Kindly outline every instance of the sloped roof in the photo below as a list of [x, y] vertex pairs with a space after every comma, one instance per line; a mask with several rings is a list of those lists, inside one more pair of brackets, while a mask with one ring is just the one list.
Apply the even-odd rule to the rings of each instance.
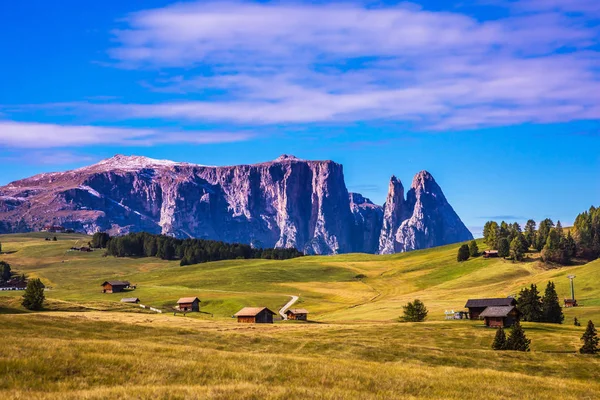
[[126, 281], [106, 281], [100, 285], [103, 286], [106, 284], [110, 284], [112, 286], [129, 286], [130, 284], [130, 282]]
[[512, 306], [490, 306], [492, 307], [488, 307], [479, 315], [482, 317], [505, 317], [516, 307]]
[[120, 300], [122, 301], [120, 302], [127, 303], [135, 303], [141, 300], [138, 298], [124, 298]]
[[180, 298], [177, 303], [178, 304], [183, 304], [192, 303], [197, 300], [200, 301], [198, 298], [199, 297], [187, 297], [183, 298]]
[[277, 314], [266, 307], [246, 307], [233, 315], [237, 317], [243, 316], [241, 317], [246, 317], [255, 316], [259, 314], [264, 310], [266, 310], [270, 313], [274, 315]]
[[516, 300], [513, 298], [485, 298], [483, 299], [469, 299], [466, 304], [464, 308], [478, 308], [482, 307], [503, 306], [511, 306], [516, 305]]
[[308, 311], [305, 309], [290, 309], [285, 313], [300, 314], [308, 314]]

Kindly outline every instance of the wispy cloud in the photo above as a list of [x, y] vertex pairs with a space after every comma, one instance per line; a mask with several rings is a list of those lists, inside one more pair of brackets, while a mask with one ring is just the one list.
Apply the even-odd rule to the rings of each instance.
[[[527, 122], [544, 123], [600, 118], [597, 95], [600, 91], [600, 55], [597, 50], [600, 36], [597, 24], [589, 24], [586, 15], [597, 10], [596, 1], [583, 1], [578, 7], [561, 2], [532, 0], [521, 3], [502, 2], [513, 14], [500, 20], [482, 21], [460, 13], [427, 11], [413, 5], [371, 8], [349, 4], [315, 5], [233, 2], [209, 2], [185, 3], [134, 13], [127, 18], [125, 27], [114, 32], [118, 46], [109, 51], [120, 66], [130, 68], [187, 69], [200, 64], [210, 72], [198, 77], [176, 74], [151, 84], [155, 91], [204, 94], [207, 100], [151, 104], [91, 105], [119, 118], [158, 118], [200, 121], [225, 121], [242, 124], [300, 123], [381, 119], [410, 122], [420, 127], [437, 130], [518, 124]], [[227, 97], [210, 98], [214, 89], [226, 93]]]
[[152, 129], [141, 129], [89, 126], [64, 125], [6, 121], [0, 121], [0, 145], [9, 148], [30, 148], [35, 149], [48, 148], [77, 147], [95, 145], [146, 146], [161, 144], [179, 143], [202, 144], [236, 142], [250, 139], [253, 135], [245, 133], [184, 131], [172, 131]]

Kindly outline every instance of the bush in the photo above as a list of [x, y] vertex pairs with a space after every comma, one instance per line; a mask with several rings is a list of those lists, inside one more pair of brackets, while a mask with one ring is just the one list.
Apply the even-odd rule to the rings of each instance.
[[470, 243], [469, 248], [470, 255], [471, 257], [475, 257], [479, 256], [479, 249], [476, 241], [474, 240], [473, 239]]
[[403, 306], [404, 311], [404, 315], [401, 320], [405, 322], [421, 322], [425, 320], [428, 314], [428, 311], [423, 302], [417, 299], [413, 301], [415, 302], [410, 302]]
[[507, 340], [506, 345], [506, 349], [509, 350], [519, 351], [526, 352], [530, 351], [529, 345], [530, 347], [531, 340], [526, 337], [521, 325], [518, 321], [513, 325], [510, 335]]
[[470, 253], [469, 246], [465, 244], [459, 248], [457, 256], [457, 261], [460, 262], [468, 260], [470, 256]]
[[368, 277], [364, 274], [359, 274], [355, 276], [354, 279], [359, 280], [361, 280], [366, 278]]
[[45, 299], [44, 292], [44, 286], [40, 279], [32, 279], [28, 282], [23, 298], [22, 305], [26, 308], [30, 310], [41, 310]]
[[502, 327], [497, 330], [492, 346], [492, 349], [497, 350], [506, 350], [507, 346], [507, 341], [504, 329]]

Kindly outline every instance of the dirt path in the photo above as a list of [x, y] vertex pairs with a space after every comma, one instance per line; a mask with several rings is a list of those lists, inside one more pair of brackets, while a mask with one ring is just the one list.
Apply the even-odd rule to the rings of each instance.
[[299, 298], [300, 297], [296, 296], [290, 295], [291, 299], [286, 305], [279, 310], [279, 313], [285, 321], [287, 318], [286, 314], [285, 314], [287, 310], [295, 304]]

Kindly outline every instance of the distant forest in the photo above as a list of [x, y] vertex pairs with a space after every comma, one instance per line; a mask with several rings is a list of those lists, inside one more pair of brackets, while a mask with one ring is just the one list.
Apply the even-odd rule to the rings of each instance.
[[592, 207], [588, 210], [578, 215], [572, 228], [566, 232], [559, 220], [556, 224], [550, 219], [545, 219], [537, 225], [535, 221], [530, 219], [522, 230], [518, 223], [509, 224], [503, 221], [499, 224], [494, 221], [486, 222], [484, 229], [484, 240], [489, 247], [499, 251], [499, 257], [511, 257], [518, 261], [529, 248], [533, 248], [541, 252], [542, 261], [566, 265], [570, 263], [573, 258], [578, 258], [590, 261], [600, 257], [600, 208]]
[[181, 266], [213, 261], [240, 259], [263, 259], [284, 260], [304, 256], [301, 252], [294, 248], [279, 249], [269, 248], [253, 248], [247, 244], [227, 243], [219, 241], [196, 239], [178, 239], [168, 236], [143, 233], [131, 233], [123, 236], [111, 237], [106, 233], [95, 233], [89, 245], [94, 248], [105, 248], [107, 255], [118, 257], [157, 257], [164, 260], [180, 260]]

